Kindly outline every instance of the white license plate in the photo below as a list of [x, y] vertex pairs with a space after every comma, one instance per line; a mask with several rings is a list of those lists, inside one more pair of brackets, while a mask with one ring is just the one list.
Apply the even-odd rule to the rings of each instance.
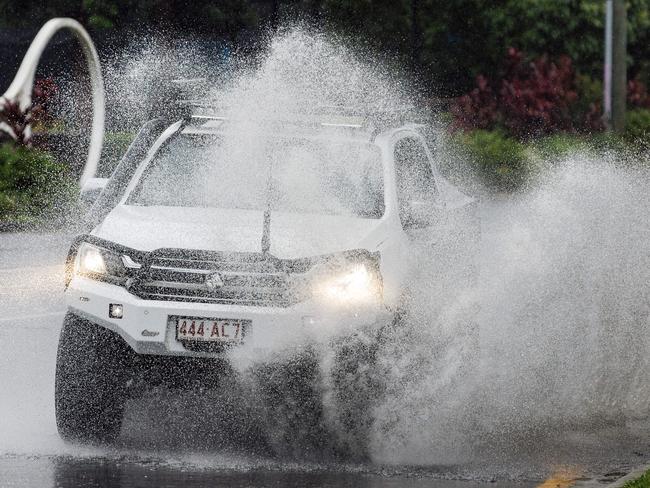
[[178, 317], [176, 321], [176, 334], [177, 340], [188, 341], [227, 343], [241, 343], [243, 339], [245, 332], [251, 322], [250, 320], [227, 319], [211, 319], [182, 317]]

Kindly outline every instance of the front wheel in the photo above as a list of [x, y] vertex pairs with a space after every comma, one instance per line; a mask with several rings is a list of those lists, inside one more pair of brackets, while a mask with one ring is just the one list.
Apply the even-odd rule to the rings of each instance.
[[356, 462], [368, 462], [370, 454], [371, 433], [374, 421], [372, 410], [380, 399], [384, 388], [381, 376], [377, 370], [377, 360], [378, 338], [372, 333], [360, 332], [334, 341], [323, 359], [324, 375], [324, 400], [325, 414], [333, 439], [333, 446], [338, 457]]
[[285, 359], [258, 366], [252, 372], [254, 394], [260, 408], [261, 426], [267, 445], [274, 454], [278, 456], [305, 459], [321, 459], [328, 449], [328, 438], [323, 426], [321, 397], [319, 389], [320, 375], [317, 353], [310, 349]]
[[67, 314], [60, 334], [56, 366], [55, 397], [56, 420], [59, 433], [64, 440], [97, 443], [106, 443], [114, 441], [119, 435], [121, 429], [124, 406], [127, 398], [126, 389], [132, 354], [130, 349], [118, 335], [104, 328], [71, 314]]

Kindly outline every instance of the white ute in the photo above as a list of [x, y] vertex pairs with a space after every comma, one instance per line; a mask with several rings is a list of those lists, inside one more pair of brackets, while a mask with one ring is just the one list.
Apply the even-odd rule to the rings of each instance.
[[111, 204], [96, 220], [92, 231], [75, 239], [68, 257], [66, 293], [67, 313], [60, 336], [56, 376], [56, 413], [58, 429], [63, 439], [106, 443], [119, 436], [125, 403], [146, 382], [213, 385], [234, 360], [247, 359], [260, 363], [271, 360], [280, 350], [301, 354], [316, 344], [343, 342], [359, 333], [378, 341], [382, 331], [397, 322], [408, 286], [414, 235], [425, 231], [435, 236], [448, 232], [456, 219], [475, 221], [476, 204], [441, 177], [419, 125], [400, 123], [378, 126], [363, 121], [320, 120], [316, 123], [268, 123], [248, 139], [240, 134], [241, 126], [218, 117], [192, 116], [158, 131], [138, 154], [133, 145], [109, 181], [94, 180], [89, 187], [105, 189], [98, 199]]

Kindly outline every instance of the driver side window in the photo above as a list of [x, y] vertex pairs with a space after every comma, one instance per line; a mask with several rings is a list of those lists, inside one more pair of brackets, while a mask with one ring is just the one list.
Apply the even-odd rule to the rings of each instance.
[[411, 202], [434, 202], [437, 196], [434, 177], [430, 162], [424, 147], [418, 139], [412, 137], [408, 137], [397, 141], [394, 154], [396, 173], [400, 220], [404, 226], [410, 219]]

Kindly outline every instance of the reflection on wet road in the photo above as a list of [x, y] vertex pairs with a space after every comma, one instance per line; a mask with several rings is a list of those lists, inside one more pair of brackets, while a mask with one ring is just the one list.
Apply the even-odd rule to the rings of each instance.
[[[168, 466], [126, 458], [117, 459], [97, 458], [56, 457], [35, 459], [19, 458], [0, 458], [0, 479], [12, 481], [2, 487], [110, 488], [211, 487], [250, 488], [258, 487], [301, 488], [332, 487], [353, 488], [473, 488], [485, 486], [485, 482], [442, 479], [417, 473], [399, 476], [323, 468], [309, 470], [296, 470], [293, 465], [277, 466], [273, 469], [227, 470], [217, 470], [192, 466]], [[520, 488], [535, 487], [539, 483], [499, 481], [496, 486], [504, 488]]]

